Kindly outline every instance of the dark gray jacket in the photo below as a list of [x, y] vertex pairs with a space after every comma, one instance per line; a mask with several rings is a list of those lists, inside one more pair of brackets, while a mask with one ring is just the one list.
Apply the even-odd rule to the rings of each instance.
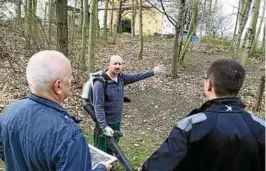
[[118, 77], [117, 82], [113, 81], [114, 80], [108, 81], [106, 91], [104, 94], [104, 86], [102, 82], [98, 80], [95, 81], [93, 87], [93, 96], [94, 108], [96, 116], [101, 128], [103, 129], [109, 124], [113, 124], [121, 122], [122, 112], [124, 104], [124, 86], [152, 76], [154, 76], [154, 74], [153, 70], [148, 70], [150, 71], [146, 71], [134, 74], [126, 74], [122, 73], [118, 75]]

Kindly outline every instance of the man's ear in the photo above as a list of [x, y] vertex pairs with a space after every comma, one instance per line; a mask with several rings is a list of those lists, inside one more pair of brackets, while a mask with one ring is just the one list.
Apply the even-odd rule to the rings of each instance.
[[61, 80], [56, 80], [53, 85], [54, 90], [57, 94], [61, 92], [62, 84], [61, 86], [62, 82]]
[[207, 81], [207, 91], [211, 91], [214, 87], [212, 81], [209, 79], [205, 80]]

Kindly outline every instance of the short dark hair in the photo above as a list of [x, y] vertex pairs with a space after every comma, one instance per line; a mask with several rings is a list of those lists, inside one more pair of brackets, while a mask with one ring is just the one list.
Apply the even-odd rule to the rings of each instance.
[[207, 77], [211, 80], [214, 85], [215, 90], [215, 94], [218, 96], [225, 96], [229, 95], [232, 96], [236, 96], [240, 90], [241, 86], [242, 87], [245, 76], [245, 70], [242, 65], [238, 62], [234, 60], [228, 59], [220, 59], [215, 61], [214, 61], [208, 69], [207, 72]]

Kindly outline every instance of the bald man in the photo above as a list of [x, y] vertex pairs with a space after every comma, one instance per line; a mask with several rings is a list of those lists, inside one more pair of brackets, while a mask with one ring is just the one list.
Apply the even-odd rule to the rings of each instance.
[[[124, 86], [153, 76], [156, 74], [163, 73], [165, 72], [165, 68], [162, 66], [157, 66], [152, 70], [142, 72], [133, 74], [128, 74], [122, 73], [123, 69], [123, 59], [119, 56], [115, 55], [110, 57], [107, 71], [105, 72], [107, 80], [107, 84], [106, 89], [103, 84], [100, 80], [95, 80], [93, 88], [93, 103], [96, 117], [99, 123], [100, 129], [96, 125], [94, 132], [94, 140], [95, 146], [104, 151], [112, 155], [112, 151], [105, 140], [100, 133], [103, 129], [103, 133], [108, 136], [113, 136], [115, 130], [120, 131], [122, 113], [124, 102]], [[119, 138], [115, 137], [118, 142]]]
[[[46, 50], [34, 54], [29, 60], [26, 71], [26, 76], [31, 92], [25, 99], [19, 100], [11, 104], [0, 118], [0, 146], [1, 151], [0, 156], [5, 162], [5, 169], [8, 171], [54, 171], [58, 170], [81, 171], [88, 171], [92, 170], [90, 152], [81, 128], [71, 117], [67, 110], [61, 106], [62, 102], [68, 97], [70, 90], [72, 75], [72, 70], [70, 62], [63, 54], [57, 51], [50, 51]], [[110, 170], [110, 165], [99, 164], [94, 170], [101, 171]]]

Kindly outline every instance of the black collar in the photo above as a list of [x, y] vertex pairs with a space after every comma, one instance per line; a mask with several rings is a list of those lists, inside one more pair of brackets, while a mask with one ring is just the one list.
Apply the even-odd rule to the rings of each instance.
[[234, 97], [230, 98], [218, 98], [207, 101], [199, 108], [197, 108], [191, 111], [188, 116], [198, 113], [205, 112], [203, 111], [208, 111], [217, 110], [217, 106], [224, 106], [229, 104], [233, 104], [234, 106], [238, 106], [237, 107], [242, 109], [246, 107], [245, 106], [242, 102], [240, 98]]

